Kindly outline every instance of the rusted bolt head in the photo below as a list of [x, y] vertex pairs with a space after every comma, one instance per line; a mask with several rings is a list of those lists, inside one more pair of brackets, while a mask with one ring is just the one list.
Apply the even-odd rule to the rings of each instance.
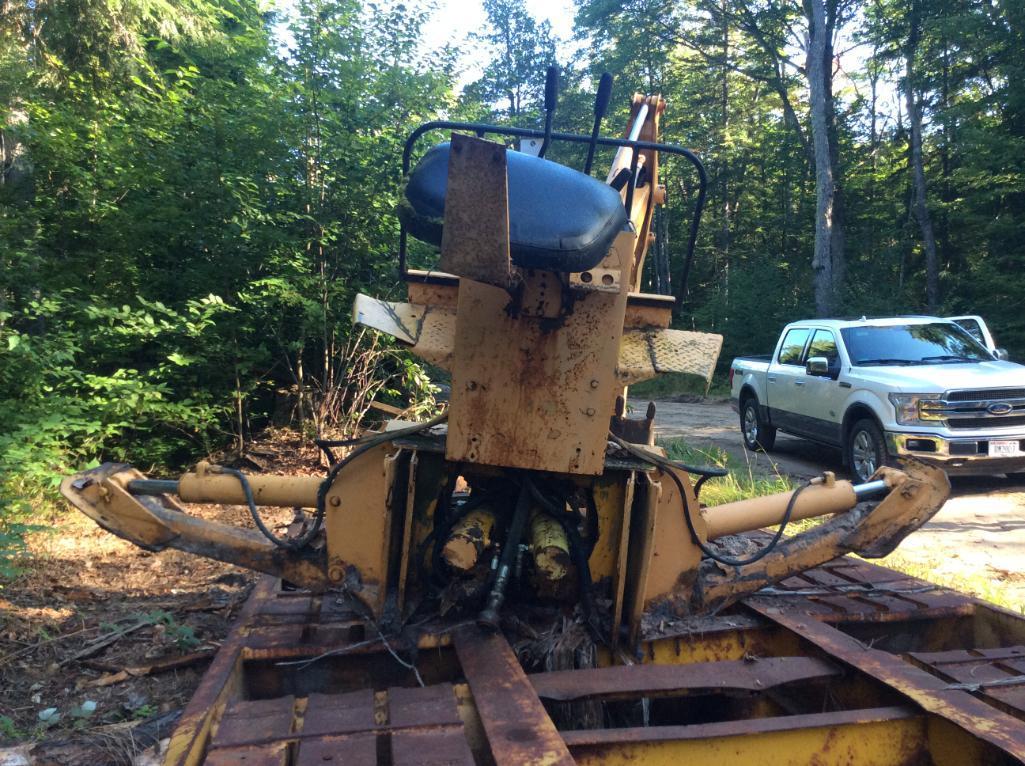
[[328, 575], [329, 579], [334, 582], [338, 582], [344, 579], [344, 569], [340, 566], [333, 566], [329, 568]]
[[593, 408], [587, 408], [585, 412], [589, 417], [593, 417], [597, 411]]
[[467, 383], [466, 388], [471, 391], [476, 390], [477, 386], [477, 385], [476, 381], [472, 381], [472, 380]]
[[590, 386], [593, 390], [598, 388], [600, 384], [598, 380], [593, 378], [590, 382]]
[[329, 504], [333, 507], [338, 507], [341, 505], [341, 501], [340, 496], [334, 495], [329, 498]]

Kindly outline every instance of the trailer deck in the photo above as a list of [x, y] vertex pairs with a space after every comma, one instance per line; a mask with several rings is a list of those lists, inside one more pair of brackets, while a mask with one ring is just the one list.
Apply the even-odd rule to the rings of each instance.
[[[412, 637], [386, 638], [332, 597], [282, 587], [281, 581], [268, 576], [259, 582], [185, 712], [170, 744], [166, 763], [258, 766], [367, 765], [692, 763], [879, 764], [1017, 763], [1025, 758], [1025, 618], [1003, 609], [850, 556], [787, 580], [714, 617], [647, 621], [637, 656], [599, 648], [598, 667], [526, 674], [507, 639], [472, 625], [437, 622], [417, 626], [415, 670], [409, 661]], [[572, 707], [590, 704], [592, 728], [566, 728]]]

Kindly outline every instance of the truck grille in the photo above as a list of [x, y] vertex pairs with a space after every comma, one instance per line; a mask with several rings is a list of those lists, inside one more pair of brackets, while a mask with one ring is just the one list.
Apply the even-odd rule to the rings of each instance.
[[1014, 399], [1025, 399], [1025, 388], [1006, 388], [1004, 389], [968, 390], [956, 391], [949, 391], [944, 397], [947, 402], [958, 402], [991, 401]]
[[951, 430], [963, 430], [997, 428], [1009, 428], [1025, 426], [1025, 388], [1004, 388], [972, 390], [948, 391], [940, 401], [924, 401], [919, 404], [923, 419], [944, 421]]
[[983, 429], [995, 427], [1009, 427], [1025, 425], [1025, 415], [997, 416], [988, 415], [983, 417], [951, 417], [947, 420], [949, 428], [956, 430]]

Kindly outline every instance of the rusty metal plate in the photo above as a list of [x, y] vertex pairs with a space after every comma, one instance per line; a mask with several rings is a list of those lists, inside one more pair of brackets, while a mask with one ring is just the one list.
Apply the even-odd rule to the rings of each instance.
[[[378, 766], [378, 736], [372, 732], [347, 736], [322, 737], [304, 740], [299, 743], [298, 753], [295, 762], [295, 766]], [[234, 766], [248, 766], [248, 764], [237, 764]]]
[[411, 351], [421, 358], [446, 370], [450, 369], [456, 331], [456, 309], [452, 307], [386, 301], [359, 294], [354, 305], [353, 318], [354, 322], [388, 334], [411, 346]]
[[503, 287], [510, 286], [512, 279], [510, 255], [506, 149], [504, 145], [465, 135], [453, 134], [451, 139], [440, 258], [437, 266], [443, 271], [480, 282]]
[[285, 766], [288, 762], [288, 742], [277, 742], [265, 745], [231, 748], [220, 748], [212, 750], [207, 754], [204, 762], [204, 766]]
[[393, 727], [438, 726], [451, 725], [462, 727], [462, 721], [459, 715], [453, 687], [449, 682], [421, 688], [417, 687], [411, 688], [397, 687], [388, 689], [388, 715], [389, 725]]
[[391, 738], [391, 766], [474, 766], [474, 758], [461, 728], [445, 730], [393, 732]]
[[374, 690], [369, 688], [340, 694], [325, 694], [315, 693], [309, 695], [301, 734], [303, 738], [330, 735], [336, 735], [376, 729], [375, 713]]
[[608, 699], [638, 697], [675, 696], [686, 694], [705, 694], [715, 691], [735, 691], [758, 692], [788, 683], [817, 681], [837, 677], [842, 673], [837, 666], [826, 661], [808, 657], [775, 657], [733, 661], [707, 662], [678, 665], [658, 665], [650, 664], [552, 672], [528, 676], [539, 697], [562, 702], [594, 698]]
[[292, 734], [294, 717], [294, 697], [290, 696], [252, 701], [245, 700], [233, 702], [228, 707], [213, 738], [213, 747], [223, 747], [255, 744], [287, 738]]
[[545, 710], [507, 641], [500, 635], [486, 632], [474, 627], [457, 631], [454, 636], [455, 647], [497, 766], [570, 766], [574, 762], [562, 738]]
[[275, 597], [262, 602], [254, 617], [254, 623], [258, 625], [277, 625], [304, 624], [311, 619], [314, 599], [310, 596], [300, 593], [293, 594], [279, 594]]
[[647, 330], [628, 330], [623, 333], [620, 345], [617, 366], [617, 378], [625, 386], [653, 378], [662, 373], [683, 373], [695, 375], [709, 383], [714, 372], [723, 341], [723, 336], [709, 333], [665, 329]]
[[[503, 289], [465, 279], [460, 282], [446, 458], [451, 461], [597, 476], [603, 472], [609, 424], [620, 386], [614, 374], [626, 302], [626, 292], [579, 294], [570, 313], [554, 321], [507, 311], [511, 299]], [[524, 277], [528, 281], [540, 278], [540, 272]]]

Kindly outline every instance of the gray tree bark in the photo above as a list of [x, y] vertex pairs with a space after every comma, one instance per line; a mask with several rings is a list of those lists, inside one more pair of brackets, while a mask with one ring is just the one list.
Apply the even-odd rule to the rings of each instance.
[[816, 180], [816, 204], [814, 249], [812, 263], [816, 316], [827, 316], [833, 313], [836, 305], [836, 265], [834, 220], [836, 189], [834, 175], [834, 164], [830, 142], [829, 130], [832, 101], [830, 93], [831, 61], [827, 61], [827, 51], [831, 46], [830, 31], [827, 25], [824, 0], [806, 0], [805, 5], [809, 23], [809, 33], [806, 70], [809, 83], [811, 128]]
[[922, 115], [921, 104], [916, 94], [914, 62], [917, 51], [919, 35], [919, 9], [917, 0], [911, 2], [910, 29], [905, 57], [905, 80], [904, 85], [906, 106], [910, 130], [910, 168], [912, 176], [913, 196], [912, 210], [921, 230], [926, 269], [926, 300], [928, 313], [935, 313], [939, 308], [940, 298], [937, 248], [933, 225], [927, 202], [927, 189], [922, 146]]

